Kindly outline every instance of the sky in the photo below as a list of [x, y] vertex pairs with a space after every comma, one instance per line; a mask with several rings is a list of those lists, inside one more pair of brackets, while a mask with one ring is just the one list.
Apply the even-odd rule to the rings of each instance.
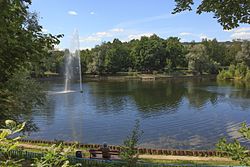
[[[193, 11], [173, 15], [171, 13], [175, 6], [174, 0], [101, 0], [33, 0], [29, 10], [38, 13], [39, 17], [39, 22], [43, 27], [43, 33], [64, 34], [64, 36], [57, 48], [62, 49], [69, 48], [72, 36], [75, 30], [79, 31], [80, 47], [82, 49], [93, 48], [94, 46], [106, 41], [112, 41], [115, 37], [123, 41], [128, 41], [132, 39], [138, 39], [142, 36], [148, 36], [155, 34], [165, 39], [171, 36], [179, 37], [182, 42], [188, 42], [194, 40], [198, 42], [204, 38], [211, 39], [215, 38], [219, 41], [229, 41], [233, 39], [250, 39], [250, 24], [242, 24], [238, 28], [228, 31], [223, 30], [222, 26], [213, 17], [213, 13], [207, 13], [198, 15]], [[196, 6], [200, 0], [196, 0]]]

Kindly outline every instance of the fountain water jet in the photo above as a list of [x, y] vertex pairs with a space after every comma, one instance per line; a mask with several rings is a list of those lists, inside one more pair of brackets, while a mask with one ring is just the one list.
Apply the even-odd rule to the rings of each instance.
[[70, 92], [71, 90], [70, 83], [74, 80], [79, 78], [76, 76], [79, 76], [80, 87], [80, 91], [81, 93], [83, 92], [82, 85], [81, 66], [80, 56], [79, 41], [79, 35], [77, 30], [75, 30], [75, 31], [72, 38], [71, 45], [69, 51], [67, 48], [65, 51], [65, 83], [64, 92]]

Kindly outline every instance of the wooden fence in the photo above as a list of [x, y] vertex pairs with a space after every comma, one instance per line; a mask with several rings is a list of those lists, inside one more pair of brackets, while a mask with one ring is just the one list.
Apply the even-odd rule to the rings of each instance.
[[[212, 156], [228, 156], [225, 153], [213, 150], [184, 150], [166, 149], [159, 149], [141, 148], [137, 148], [138, 153], [141, 154], [160, 155], [168, 155], [187, 156], [203, 156], [207, 157]], [[66, 146], [71, 146], [75, 145], [76, 147], [80, 149], [82, 148], [93, 149], [99, 148], [102, 146], [98, 144], [83, 144], [74, 142], [56, 141], [38, 140], [32, 140], [22, 139], [21, 142], [39, 144], [56, 144], [61, 143]], [[111, 145], [109, 147], [111, 150], [115, 150], [120, 151], [122, 147], [118, 146]]]

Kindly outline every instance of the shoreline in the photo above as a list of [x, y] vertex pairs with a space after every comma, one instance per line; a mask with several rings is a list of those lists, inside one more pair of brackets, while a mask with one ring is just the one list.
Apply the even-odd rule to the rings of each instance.
[[[181, 79], [216, 79], [217, 74], [212, 74], [194, 75], [174, 75], [156, 74], [138, 74], [138, 75], [131, 76], [133, 75], [83, 75], [82, 78], [83, 81], [125, 81], [129, 80], [148, 81], [152, 81], [167, 80], [174, 79], [172, 80]], [[49, 77], [35, 78], [36, 79], [40, 81], [62, 80], [64, 80], [64, 77], [62, 76], [47, 76]]]
[[[168, 155], [175, 156], [186, 156], [205, 157], [215, 157], [213, 156], [223, 157], [227, 156], [225, 153], [214, 150], [191, 150], [171, 149], [162, 149], [144, 148], [138, 147], [137, 149], [139, 154], [142, 155], [153, 155], [170, 156]], [[24, 139], [20, 139], [18, 142], [32, 145], [33, 144], [47, 144], [49, 145], [61, 143], [66, 146], [71, 146], [76, 145], [76, 148], [96, 149], [101, 147], [101, 145], [99, 144], [87, 144], [81, 143], [74, 141], [70, 142], [68, 141], [54, 140], [56, 141], [46, 140], [42, 140]], [[109, 148], [112, 150], [120, 151], [121, 150], [121, 146], [113, 145], [109, 145]]]

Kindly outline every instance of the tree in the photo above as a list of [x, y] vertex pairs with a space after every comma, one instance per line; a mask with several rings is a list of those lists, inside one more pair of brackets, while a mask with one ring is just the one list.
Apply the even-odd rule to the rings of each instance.
[[167, 58], [171, 60], [172, 66], [171, 68], [176, 68], [178, 66], [182, 67], [186, 66], [187, 62], [186, 63], [185, 52], [184, 54], [185, 50], [184, 47], [181, 43], [179, 38], [177, 37], [170, 37], [164, 41], [165, 46], [166, 44]]
[[207, 54], [206, 53], [205, 46], [201, 44], [196, 44], [198, 45], [191, 46], [190, 50], [189, 48], [189, 52], [186, 56], [189, 62], [188, 67], [189, 65], [189, 69], [195, 72], [196, 71], [197, 71], [201, 74], [208, 69], [208, 64], [209, 58]]
[[[200, 5], [197, 8], [197, 13], [200, 14], [204, 12], [210, 12], [214, 13], [214, 18], [216, 18], [218, 22], [222, 25], [224, 29], [232, 29], [238, 27], [240, 23], [244, 23], [249, 24], [250, 22], [250, 4], [249, 0], [202, 0]], [[174, 14], [177, 13], [187, 10], [192, 10], [192, 5], [194, 5], [194, 1], [192, 0], [175, 0], [176, 4], [176, 7], [172, 13]]]
[[139, 71], [146, 71], [161, 70], [163, 69], [165, 65], [166, 55], [166, 49], [164, 48], [163, 41], [162, 39], [155, 35], [154, 35], [150, 37], [142, 37], [140, 41], [136, 42], [135, 41], [135, 46], [133, 47], [131, 52], [131, 56], [134, 61], [134, 68]]
[[103, 74], [105, 71], [105, 59], [107, 52], [110, 48], [110, 42], [106, 43], [101, 44], [103, 45], [97, 46], [93, 49], [92, 50], [92, 55], [91, 53], [92, 59], [92, 60], [88, 65], [88, 72], [96, 74]]
[[245, 40], [241, 45], [241, 51], [238, 52], [236, 56], [236, 60], [239, 62], [244, 63], [249, 67], [250, 67], [250, 41]]
[[30, 77], [31, 72], [39, 66], [40, 68], [44, 57], [48, 56], [55, 45], [59, 43], [59, 39], [57, 39], [63, 35], [54, 36], [51, 34], [44, 34], [42, 31], [42, 27], [38, 23], [38, 17], [36, 13], [30, 13], [28, 10], [29, 5], [31, 4], [31, 0], [5, 0], [0, 2], [0, 49], [0, 113], [0, 117], [3, 118], [7, 116], [16, 120], [21, 119], [21, 113], [24, 114], [27, 110], [31, 111], [32, 105], [38, 105], [42, 103], [42, 97], [44, 94], [40, 86], [34, 81]]
[[203, 38], [202, 43], [205, 47], [206, 48], [206, 52], [211, 60], [212, 60], [222, 65], [228, 65], [230, 64], [226, 64], [225, 59], [226, 54], [225, 56], [226, 49], [225, 45], [224, 45], [220, 43], [215, 39], [211, 40], [204, 39]]
[[112, 43], [111, 47], [107, 52], [107, 54], [105, 58], [105, 63], [106, 71], [108, 72], [115, 73], [121, 71], [127, 71], [130, 66], [131, 68], [131, 61], [130, 57], [129, 50], [125, 45], [123, 45], [121, 41], [117, 39], [114, 39], [113, 43]]

